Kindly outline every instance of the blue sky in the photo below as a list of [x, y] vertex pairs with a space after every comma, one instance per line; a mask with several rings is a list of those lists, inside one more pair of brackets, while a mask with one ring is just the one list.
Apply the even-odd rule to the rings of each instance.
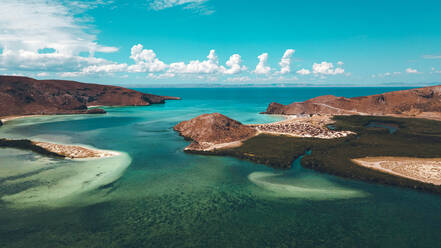
[[1, 0], [0, 5], [0, 74], [23, 75], [39, 78], [68, 79], [109, 84], [134, 85], [239, 84], [262, 85], [346, 85], [365, 86], [426, 85], [441, 83], [441, 1], [378, 0], [362, 1], [345, 0], [337, 1], [257, 0], [253, 1], [213, 0], [139, 0], [130, 1], [114, 0], [71, 1], [58, 0]]

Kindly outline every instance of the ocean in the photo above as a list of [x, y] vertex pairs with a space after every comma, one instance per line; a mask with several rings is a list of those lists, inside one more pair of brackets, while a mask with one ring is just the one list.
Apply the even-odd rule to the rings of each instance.
[[349, 180], [304, 169], [296, 159], [291, 170], [275, 170], [263, 165], [228, 157], [185, 154], [182, 149], [190, 143], [173, 131], [173, 126], [181, 121], [190, 119], [204, 113], [218, 112], [247, 124], [278, 121], [283, 117], [259, 114], [273, 101], [285, 104], [327, 94], [350, 97], [375, 94], [404, 88], [161, 88], [137, 90], [154, 94], [183, 97], [181, 101], [170, 101], [162, 105], [135, 107], [105, 107], [106, 115], [69, 115], [23, 118], [8, 122], [0, 128], [0, 137], [23, 138], [67, 144], [79, 144], [121, 152], [120, 156], [96, 160], [62, 160], [43, 157], [30, 152], [12, 149], [0, 149], [0, 247], [223, 247], [437, 247], [441, 242], [441, 196], [408, 189]]

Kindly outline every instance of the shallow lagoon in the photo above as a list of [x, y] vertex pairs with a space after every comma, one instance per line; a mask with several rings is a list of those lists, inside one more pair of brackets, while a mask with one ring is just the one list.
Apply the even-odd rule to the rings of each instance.
[[[356, 182], [318, 173], [301, 168], [296, 160], [293, 170], [278, 171], [256, 164], [231, 158], [185, 154], [182, 150], [188, 143], [171, 129], [175, 124], [203, 113], [219, 112], [246, 123], [268, 122], [280, 119], [276, 116], [259, 115], [271, 101], [287, 103], [325, 94], [352, 96], [378, 93], [395, 89], [353, 88], [314, 89], [300, 88], [262, 88], [258, 89], [149, 89], [151, 93], [183, 97], [183, 101], [170, 101], [166, 104], [147, 107], [106, 108], [108, 114], [100, 116], [57, 116], [28, 118], [11, 121], [0, 129], [0, 135], [15, 138], [22, 137], [69, 144], [84, 144], [95, 147], [123, 152], [124, 156], [112, 161], [67, 161], [44, 158], [29, 152], [7, 149], [0, 150], [0, 247], [7, 247], [374, 247], [435, 247], [441, 243], [441, 196], [393, 187]], [[119, 179], [112, 183], [91, 177], [98, 167], [103, 171]], [[37, 192], [46, 200], [22, 203], [23, 192]], [[95, 187], [87, 187], [91, 182]], [[70, 185], [59, 183], [67, 181]]]

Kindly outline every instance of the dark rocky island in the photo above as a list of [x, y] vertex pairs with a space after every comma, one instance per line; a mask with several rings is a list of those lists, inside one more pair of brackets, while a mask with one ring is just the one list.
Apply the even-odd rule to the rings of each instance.
[[188, 151], [202, 151], [216, 149], [220, 145], [224, 147], [227, 146], [234, 146], [234, 141], [236, 143], [254, 136], [257, 132], [254, 128], [244, 125], [237, 121], [218, 113], [211, 114], [207, 114], [201, 115], [188, 121], [184, 121], [175, 126], [174, 130], [179, 132], [184, 138], [194, 141], [185, 149]]
[[92, 109], [88, 111], [88, 107], [95, 106], [144, 106], [163, 103], [167, 100], [176, 100], [180, 98], [176, 97], [161, 96], [143, 93], [133, 90], [115, 86], [104, 85], [83, 83], [73, 81], [55, 80], [38, 80], [26, 77], [8, 76], [0, 76], [0, 116], [40, 115], [55, 114], [94, 114], [103, 113], [103, 110]]

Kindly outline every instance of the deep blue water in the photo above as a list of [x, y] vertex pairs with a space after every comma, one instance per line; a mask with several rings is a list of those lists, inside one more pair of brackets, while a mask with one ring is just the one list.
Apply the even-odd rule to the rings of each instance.
[[350, 97], [393, 91], [401, 88], [259, 88], [165, 89], [137, 89], [156, 94], [182, 97], [182, 101], [169, 101], [165, 104], [143, 107], [106, 107], [107, 114], [94, 116], [58, 116], [26, 118], [12, 121], [0, 128], [0, 136], [19, 138], [20, 137], [71, 144], [82, 144], [122, 152], [123, 155], [110, 159], [90, 161], [62, 161], [43, 158], [32, 153], [9, 149], [0, 150], [0, 247], [437, 247], [441, 242], [441, 197], [412, 190], [348, 180], [303, 169], [297, 160], [290, 171], [277, 171], [261, 165], [232, 158], [186, 154], [182, 150], [189, 143], [171, 129], [178, 123], [203, 113], [218, 112], [246, 123], [258, 123], [279, 120], [277, 116], [260, 115], [270, 102], [289, 103], [327, 94]]

